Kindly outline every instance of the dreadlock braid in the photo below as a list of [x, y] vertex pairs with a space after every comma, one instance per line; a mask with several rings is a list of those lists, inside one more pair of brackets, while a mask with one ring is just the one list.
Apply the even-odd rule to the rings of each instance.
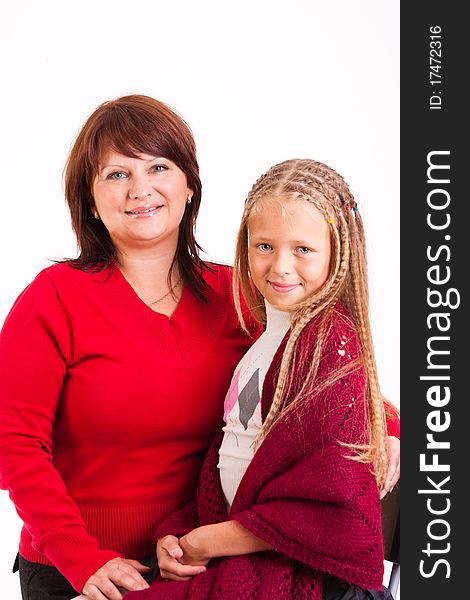
[[[330, 225], [331, 241], [331, 262], [329, 276], [323, 286], [300, 303], [290, 308], [292, 312], [290, 332], [283, 355], [273, 400], [268, 414], [256, 439], [258, 444], [281, 417], [298, 406], [304, 397], [308, 384], [315, 380], [325, 340], [328, 334], [333, 311], [338, 300], [344, 301], [358, 334], [362, 354], [360, 360], [353, 362], [331, 374], [326, 382], [320, 383], [323, 389], [349, 372], [362, 366], [366, 375], [366, 392], [368, 412], [368, 444], [355, 447], [358, 454], [351, 459], [373, 464], [378, 482], [382, 482], [386, 471], [385, 416], [383, 401], [380, 391], [370, 329], [369, 314], [366, 249], [363, 224], [354, 198], [346, 182], [338, 173], [325, 164], [307, 159], [293, 159], [275, 165], [256, 181], [248, 195], [237, 240], [234, 273], [234, 286], [235, 303], [242, 326], [247, 329], [241, 310], [240, 292], [244, 297], [250, 311], [261, 324], [266, 324], [266, 311], [263, 297], [252, 283], [248, 257], [248, 222], [264, 198], [276, 198], [306, 201], [314, 205]], [[300, 336], [305, 327], [315, 316], [320, 319], [319, 328], [308, 377], [301, 390], [293, 395], [290, 391], [290, 374]]]

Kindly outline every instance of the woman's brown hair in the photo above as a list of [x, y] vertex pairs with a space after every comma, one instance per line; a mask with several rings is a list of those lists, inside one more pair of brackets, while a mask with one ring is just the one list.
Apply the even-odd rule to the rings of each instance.
[[[383, 482], [387, 464], [385, 441], [386, 424], [384, 404], [380, 391], [369, 320], [369, 304], [365, 237], [362, 219], [353, 196], [343, 178], [335, 171], [326, 165], [309, 159], [293, 159], [275, 165], [256, 181], [247, 198], [237, 240], [234, 273], [235, 302], [240, 320], [244, 327], [240, 296], [241, 291], [253, 316], [263, 325], [267, 321], [263, 298], [251, 281], [248, 253], [249, 219], [262, 199], [277, 198], [281, 200], [303, 200], [313, 204], [328, 222], [330, 227], [332, 254], [329, 277], [320, 289], [293, 308], [290, 331], [282, 361], [272, 405], [257, 439], [261, 440], [282, 416], [297, 406], [312, 390], [316, 394], [353, 370], [363, 367], [366, 378], [366, 397], [368, 422], [367, 443], [350, 447], [356, 448], [358, 454], [349, 458], [373, 464], [378, 483]], [[358, 335], [361, 351], [360, 358], [335, 372], [319, 384], [315, 379], [322, 353], [322, 347], [328, 333], [337, 301], [342, 301], [347, 308]], [[305, 326], [317, 315], [320, 320], [319, 331], [308, 378], [301, 390], [292, 398], [289, 392], [289, 375], [297, 348], [297, 342]]]
[[[186, 175], [188, 187], [193, 191], [191, 204], [187, 204], [179, 229], [177, 249], [172, 265], [177, 263], [184, 281], [198, 298], [204, 298], [205, 283], [202, 274], [204, 264], [199, 255], [200, 248], [195, 239], [195, 224], [201, 201], [201, 184], [194, 140], [191, 130], [184, 120], [166, 104], [145, 95], [129, 95], [103, 103], [90, 115], [81, 129], [73, 145], [64, 170], [65, 195], [69, 208], [73, 227], [77, 240], [79, 252], [78, 258], [69, 261], [74, 267], [84, 270], [98, 270], [108, 267], [117, 259], [116, 251], [107, 230], [101, 221], [93, 217], [94, 202], [92, 192], [93, 182], [99, 168], [99, 162], [104, 152], [112, 150], [133, 158], [145, 153], [172, 160]], [[171, 267], [168, 275], [171, 286]]]

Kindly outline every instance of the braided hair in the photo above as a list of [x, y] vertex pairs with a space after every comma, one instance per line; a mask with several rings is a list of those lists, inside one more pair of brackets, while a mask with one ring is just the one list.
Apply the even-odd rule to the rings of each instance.
[[[369, 304], [366, 250], [363, 222], [354, 198], [347, 184], [339, 174], [327, 165], [310, 159], [291, 159], [273, 166], [256, 181], [248, 195], [237, 239], [234, 272], [234, 285], [235, 303], [242, 326], [247, 329], [242, 312], [240, 293], [244, 296], [248, 307], [255, 319], [262, 324], [266, 325], [266, 313], [264, 299], [251, 280], [248, 253], [248, 230], [249, 220], [259, 207], [263, 199], [277, 198], [289, 200], [304, 200], [314, 205], [330, 225], [331, 243], [331, 256], [330, 273], [323, 286], [292, 308], [291, 327], [283, 355], [273, 400], [270, 409], [256, 440], [258, 444], [281, 417], [297, 407], [306, 395], [306, 391], [315, 378], [336, 303], [341, 300], [347, 308], [358, 335], [362, 355], [356, 360], [330, 374], [328, 378], [315, 386], [315, 394], [319, 392], [353, 370], [363, 367], [366, 377], [366, 393], [368, 420], [368, 443], [352, 446], [357, 452], [351, 459], [373, 464], [379, 486], [383, 481], [387, 464], [385, 440], [386, 424], [383, 398], [380, 392], [369, 319]], [[289, 376], [297, 348], [297, 342], [305, 326], [316, 316], [320, 319], [319, 330], [307, 380], [300, 391], [293, 398], [289, 398]]]

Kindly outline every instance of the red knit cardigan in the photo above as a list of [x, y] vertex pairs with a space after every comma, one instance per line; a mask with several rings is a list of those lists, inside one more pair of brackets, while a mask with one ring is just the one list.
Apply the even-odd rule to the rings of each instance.
[[[164, 581], [159, 577], [148, 590], [128, 594], [125, 600], [192, 599], [212, 599], [275, 600], [300, 599], [322, 600], [322, 572], [328, 573], [364, 588], [381, 589], [383, 574], [383, 557], [380, 504], [376, 482], [370, 466], [345, 458], [352, 452], [339, 442], [362, 443], [365, 439], [364, 371], [360, 368], [342, 378], [315, 397], [310, 397], [298, 411], [293, 412], [274, 427], [261, 444], [241, 481], [229, 513], [227, 515], [217, 467], [222, 431], [217, 437], [209, 450], [199, 482], [197, 500], [169, 517], [158, 529], [157, 538], [168, 534], [183, 535], [199, 525], [235, 520], [272, 546], [275, 550], [211, 560], [207, 571], [186, 582]], [[360, 353], [355, 331], [344, 309], [337, 307], [326, 341], [317, 376], [319, 382], [335, 369], [355, 359]], [[297, 353], [292, 375], [295, 388], [305, 382], [318, 328], [318, 319], [314, 319], [303, 332], [300, 341], [301, 353]], [[277, 351], [266, 377], [262, 397], [262, 415], [265, 420], [272, 399], [285, 340]]]

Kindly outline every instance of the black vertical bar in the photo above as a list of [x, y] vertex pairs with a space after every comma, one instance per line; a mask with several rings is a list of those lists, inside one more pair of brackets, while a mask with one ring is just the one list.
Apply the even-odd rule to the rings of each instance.
[[468, 135], [469, 116], [464, 107], [469, 52], [466, 47], [469, 34], [460, 3], [430, 0], [422, 3], [401, 3], [401, 375], [402, 449], [401, 511], [401, 599], [446, 600], [452, 598], [470, 598], [468, 537], [470, 517], [465, 513], [470, 497], [464, 490], [470, 459], [470, 433], [464, 408], [469, 399], [468, 383], [464, 388], [464, 372], [470, 373], [470, 350], [467, 306], [470, 254], [467, 240], [470, 236], [468, 225], [470, 196], [465, 180], [469, 151], [462, 146]]

